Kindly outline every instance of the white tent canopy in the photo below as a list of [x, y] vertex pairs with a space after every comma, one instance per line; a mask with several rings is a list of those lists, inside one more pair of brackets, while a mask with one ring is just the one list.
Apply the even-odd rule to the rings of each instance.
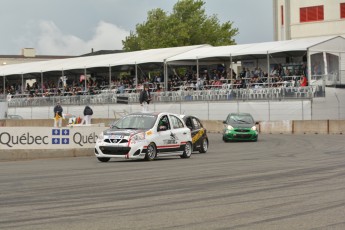
[[9, 65], [0, 67], [0, 75], [5, 76], [18, 74], [37, 73], [43, 72], [58, 71], [78, 69], [84, 69], [98, 67], [120, 66], [123, 65], [132, 65], [146, 63], [164, 63], [166, 59], [177, 54], [178, 54], [202, 47], [208, 46], [210, 45], [197, 45], [195, 46], [191, 46], [168, 48], [154, 49], [122, 53], [110, 54], [91, 56], [62, 59], [46, 61], [42, 61], [18, 64]]
[[[339, 51], [338, 47], [345, 44], [345, 39], [341, 37], [331, 36], [333, 37], [328, 36], [326, 37], [320, 37], [308, 38], [289, 40], [269, 42], [258, 43], [238, 45], [229, 46], [211, 47], [204, 47], [192, 50], [172, 57], [167, 59], [168, 62], [187, 60], [197, 60], [215, 57], [231, 57], [242, 56], [253, 55], [251, 56], [260, 55], [264, 55], [283, 52], [294, 51], [303, 51], [307, 52], [308, 48], [310, 48], [322, 43], [330, 44], [331, 42], [334, 48], [328, 47], [328, 49], [332, 49], [334, 51]], [[338, 41], [334, 44], [333, 40], [337, 40]], [[342, 50], [344, 51], [344, 47]]]
[[26, 63], [9, 65], [0, 67], [0, 76], [6, 76], [20, 74], [48, 72], [78, 69], [85, 69], [99, 67], [105, 67], [142, 64], [147, 63], [171, 63], [192, 60], [224, 58], [237, 57], [241, 57], [260, 55], [265, 55], [279, 53], [299, 51], [303, 51], [307, 52], [313, 50], [313, 52], [340, 52], [345, 53], [345, 38], [338, 36], [319, 37], [299, 39], [281, 41], [258, 43], [238, 45], [213, 47], [209, 45], [202, 45], [179, 47], [155, 49], [122, 53], [110, 54], [82, 57]]

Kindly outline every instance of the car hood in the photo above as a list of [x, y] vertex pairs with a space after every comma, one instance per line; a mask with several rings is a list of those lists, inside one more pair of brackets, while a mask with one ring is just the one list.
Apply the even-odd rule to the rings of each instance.
[[230, 125], [234, 128], [252, 128], [252, 127], [256, 125], [252, 123], [250, 124], [242, 124], [234, 123], [236, 124], [232, 123], [232, 124], [227, 123], [227, 125]]
[[141, 132], [147, 131], [148, 130], [136, 129], [108, 129], [103, 132], [104, 135], [119, 135], [125, 137], [125, 136], [129, 136], [134, 135]]

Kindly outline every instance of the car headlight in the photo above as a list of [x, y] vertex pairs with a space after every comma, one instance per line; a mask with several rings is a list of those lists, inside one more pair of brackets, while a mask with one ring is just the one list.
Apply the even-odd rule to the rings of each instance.
[[251, 129], [251, 130], [256, 131], [257, 129], [256, 125], [255, 127], [254, 125]]
[[97, 142], [102, 141], [103, 141], [104, 137], [104, 133], [102, 132], [98, 135]]
[[228, 134], [232, 132], [232, 130], [235, 130], [233, 129], [235, 128], [230, 125], [226, 125], [224, 130], [224, 134]]
[[231, 125], [227, 125], [227, 129], [229, 130], [233, 130], [234, 129]]
[[138, 133], [134, 135], [130, 138], [130, 142], [134, 144], [137, 142], [139, 142], [145, 140], [145, 132], [142, 132]]

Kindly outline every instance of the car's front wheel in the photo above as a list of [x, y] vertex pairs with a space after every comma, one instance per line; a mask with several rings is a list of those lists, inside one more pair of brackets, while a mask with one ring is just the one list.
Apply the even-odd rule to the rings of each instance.
[[108, 162], [110, 159], [111, 158], [105, 157], [97, 157], [97, 159], [101, 162]]
[[205, 138], [202, 140], [202, 144], [199, 151], [201, 153], [206, 153], [208, 149], [208, 142], [207, 138]]
[[157, 149], [154, 143], [150, 143], [147, 147], [147, 151], [145, 155], [145, 160], [150, 161], [154, 160], [156, 158], [157, 154]]
[[191, 155], [193, 150], [192, 148], [192, 144], [191, 142], [187, 142], [184, 149], [183, 154], [182, 153], [181, 158], [190, 158]]

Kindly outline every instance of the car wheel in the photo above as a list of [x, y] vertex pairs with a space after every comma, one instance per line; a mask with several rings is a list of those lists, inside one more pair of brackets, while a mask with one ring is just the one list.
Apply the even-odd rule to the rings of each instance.
[[208, 140], [209, 139], [205, 138], [202, 140], [202, 144], [199, 151], [201, 153], [206, 153], [208, 149]]
[[101, 162], [108, 162], [110, 159], [111, 158], [105, 157], [97, 157], [97, 159]]
[[192, 148], [192, 144], [191, 142], [187, 142], [185, 146], [185, 148], [182, 155], [181, 154], [181, 158], [190, 158], [191, 155], [193, 150]]
[[154, 143], [150, 143], [147, 147], [147, 151], [145, 155], [145, 160], [150, 161], [154, 160], [155, 159], [157, 155], [157, 151], [156, 147]]

